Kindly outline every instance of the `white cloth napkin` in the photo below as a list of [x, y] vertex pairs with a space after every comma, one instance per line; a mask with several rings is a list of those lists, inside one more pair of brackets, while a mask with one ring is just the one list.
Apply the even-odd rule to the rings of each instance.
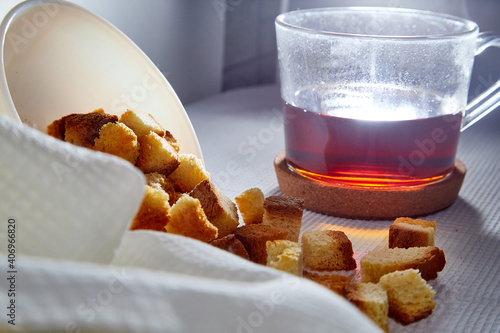
[[[204, 243], [184, 237], [151, 231], [126, 231], [143, 195], [143, 176], [131, 165], [117, 158], [66, 144], [25, 126], [16, 124], [0, 115], [0, 182], [7, 190], [1, 192], [0, 210], [3, 226], [0, 251], [2, 272], [15, 271], [13, 280], [2, 279], [0, 292], [3, 308], [14, 298], [15, 304], [15, 326], [8, 324], [5, 314], [0, 322], [0, 331], [41, 332], [328, 332], [375, 332], [379, 329], [365, 316], [341, 297], [310, 281], [255, 264]], [[16, 252], [14, 267], [8, 267], [6, 229], [13, 220], [16, 226], [15, 240]], [[13, 287], [15, 296], [5, 297]]]
[[[2, 184], [0, 207], [4, 224], [10, 219], [15, 221], [17, 241], [16, 246], [18, 254], [23, 254], [65, 259], [107, 263], [112, 259], [113, 253], [139, 206], [144, 192], [144, 175], [129, 163], [116, 157], [72, 145], [53, 138], [29, 127], [11, 121], [4, 116], [0, 116], [0, 184]], [[7, 246], [1, 246], [0, 251], [5, 251]], [[6, 226], [1, 232], [7, 232]]]

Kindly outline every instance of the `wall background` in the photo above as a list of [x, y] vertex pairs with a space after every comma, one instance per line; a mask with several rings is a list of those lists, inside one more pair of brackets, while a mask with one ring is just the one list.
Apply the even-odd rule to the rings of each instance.
[[[301, 8], [336, 6], [378, 6], [414, 8], [437, 11], [457, 15], [474, 20], [478, 23], [482, 31], [493, 30], [500, 32], [500, 1], [495, 0], [233, 0], [71, 0], [108, 20], [132, 39], [152, 60], [163, 73], [175, 90], [183, 103], [187, 104], [222, 91], [256, 85], [277, 83], [276, 52], [274, 25], [274, 19], [280, 12]], [[474, 69], [470, 92], [472, 98], [500, 78], [500, 49], [491, 49], [478, 57]], [[8, 11], [21, 0], [0, 0], [0, 18], [4, 17]]]

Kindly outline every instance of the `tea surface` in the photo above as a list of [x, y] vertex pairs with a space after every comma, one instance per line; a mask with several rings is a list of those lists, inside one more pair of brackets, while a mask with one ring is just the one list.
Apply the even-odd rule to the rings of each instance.
[[[360, 114], [374, 115], [378, 110], [360, 110], [359, 105], [353, 110], [334, 107], [321, 112], [299, 108], [284, 102], [285, 136], [287, 163], [298, 172], [310, 177], [361, 186], [385, 186], [416, 185], [440, 180], [452, 171], [459, 138], [462, 115], [460, 111], [454, 114], [440, 114], [428, 106], [423, 112], [424, 118], [404, 119], [411, 108], [405, 107], [394, 120], [358, 119]], [[328, 104], [339, 106], [345, 104], [341, 99]], [[350, 114], [359, 116], [353, 118], [345, 117]], [[415, 117], [414, 113], [408, 117]]]

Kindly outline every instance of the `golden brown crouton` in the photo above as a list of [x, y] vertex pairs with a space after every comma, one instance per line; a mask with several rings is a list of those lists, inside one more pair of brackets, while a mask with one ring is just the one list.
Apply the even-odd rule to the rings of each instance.
[[432, 314], [436, 303], [434, 300], [435, 291], [429, 286], [416, 269], [407, 269], [409, 270], [397, 271], [386, 274], [380, 278], [379, 285], [387, 291], [389, 306], [389, 316], [401, 323], [408, 324], [424, 318]]
[[424, 227], [417, 225], [408, 224], [404, 223], [400, 223], [396, 224], [392, 224], [389, 229], [389, 248], [405, 248], [416, 247], [435, 246], [435, 230], [431, 227]]
[[308, 270], [303, 270], [303, 277], [311, 280], [322, 285], [327, 288], [339, 295], [344, 297], [344, 286], [350, 283], [351, 279], [346, 276], [338, 274], [330, 274], [332, 273], [322, 274], [317, 272], [313, 272]]
[[139, 156], [135, 165], [145, 173], [155, 172], [168, 175], [174, 171], [179, 165], [179, 158], [177, 152], [165, 139], [154, 132], [151, 132], [139, 138], [140, 147]]
[[64, 141], [65, 129], [65, 117], [62, 118], [54, 121], [50, 124], [47, 127], [47, 134], [51, 136]]
[[234, 234], [228, 234], [230, 235], [215, 239], [209, 243], [214, 246], [232, 253], [245, 259], [249, 259], [248, 253], [243, 245], [240, 240], [237, 239]]
[[201, 203], [203, 209], [209, 221], [218, 228], [219, 237], [223, 237], [229, 234], [238, 227], [239, 223], [236, 205], [212, 183], [208, 180], [202, 180], [189, 194], [193, 197], [198, 199]]
[[418, 269], [425, 280], [431, 280], [437, 278], [439, 272], [444, 269], [446, 262], [444, 252], [438, 248], [433, 246], [428, 247], [394, 248], [375, 250], [369, 252], [361, 258], [360, 262], [362, 278], [362, 282], [378, 282], [381, 277], [386, 274], [397, 270]]
[[164, 137], [171, 145], [178, 153], [180, 149], [180, 144], [179, 144], [174, 136], [167, 130], [165, 130], [165, 134]]
[[154, 172], [145, 174], [146, 184], [163, 190], [169, 195], [169, 202], [171, 206], [173, 205], [182, 194], [183, 193], [176, 192], [173, 185], [169, 179], [165, 175], [158, 173]]
[[138, 138], [140, 138], [150, 133], [150, 132], [154, 132], [163, 138], [165, 134], [165, 129], [149, 114], [144, 112], [138, 111], [126, 110], [120, 117], [119, 121], [123, 123], [134, 131]]
[[302, 276], [303, 265], [302, 256], [302, 249], [300, 244], [298, 243], [287, 240], [266, 241], [267, 262], [267, 266], [292, 274], [299, 276]]
[[146, 184], [155, 187], [165, 190], [165, 192], [169, 193], [169, 190], [173, 189], [173, 184], [168, 179], [165, 175], [155, 172], [151, 172], [153, 173], [148, 173], [144, 174], [146, 182]]
[[429, 221], [421, 219], [414, 219], [406, 217], [400, 217], [395, 219], [394, 224], [403, 223], [407, 224], [418, 225], [424, 227], [430, 227], [434, 229], [435, 231], [437, 228], [437, 222], [435, 221]]
[[344, 232], [333, 230], [311, 230], [303, 232], [302, 236], [302, 244], [304, 255], [304, 263], [306, 267], [317, 270], [352, 270], [356, 268], [356, 262], [353, 256], [352, 244]]
[[210, 180], [210, 175], [205, 169], [201, 160], [192, 154], [179, 154], [179, 165], [175, 171], [171, 173], [168, 177], [172, 182], [174, 186], [177, 191], [185, 193], [189, 192], [193, 190], [197, 184], [204, 180]]
[[88, 148], [92, 148], [102, 126], [107, 123], [118, 121], [118, 116], [106, 114], [99, 110], [85, 114], [70, 114], [54, 122], [48, 126], [47, 131], [48, 134], [60, 139], [63, 137], [65, 141], [80, 146]]
[[244, 224], [250, 224], [261, 223], [263, 218], [264, 212], [263, 204], [265, 198], [263, 192], [258, 188], [252, 188], [247, 190], [235, 197], [235, 200], [243, 220]]
[[382, 329], [387, 333], [389, 330], [388, 326], [389, 304], [387, 291], [380, 285], [372, 283], [352, 283], [345, 286], [345, 297], [358, 308]]
[[184, 193], [171, 208], [169, 216], [169, 221], [165, 228], [168, 233], [178, 234], [207, 242], [214, 240], [218, 235], [218, 231], [216, 227], [209, 222], [201, 206], [200, 201]]
[[266, 198], [265, 199], [263, 205], [264, 211], [262, 223], [268, 225], [285, 229], [289, 231], [288, 239], [295, 242], [298, 242], [302, 224], [302, 220], [304, 203], [303, 199], [295, 198], [284, 196], [271, 196]]
[[95, 144], [93, 149], [120, 157], [135, 165], [137, 159], [139, 155], [139, 144], [137, 140], [137, 137], [133, 131], [125, 125], [121, 123], [115, 123], [111, 122], [102, 126], [99, 132], [99, 137], [95, 139]]
[[168, 222], [168, 216], [170, 208], [168, 201], [168, 195], [163, 190], [151, 187], [152, 186], [145, 185], [145, 194], [140, 207], [130, 227], [130, 230], [144, 229], [162, 231], [164, 227]]
[[428, 221], [421, 219], [416, 219], [401, 217], [396, 219], [389, 229], [389, 248], [393, 248], [397, 247], [402, 248], [418, 247], [433, 246], [435, 245], [435, 232], [438, 224], [434, 221]]
[[288, 235], [288, 231], [283, 229], [261, 224], [253, 224], [249, 225], [245, 225], [234, 230], [234, 234], [243, 244], [249, 255], [251, 261], [259, 264], [266, 265], [267, 261], [267, 257], [266, 242], [281, 239], [286, 239]]

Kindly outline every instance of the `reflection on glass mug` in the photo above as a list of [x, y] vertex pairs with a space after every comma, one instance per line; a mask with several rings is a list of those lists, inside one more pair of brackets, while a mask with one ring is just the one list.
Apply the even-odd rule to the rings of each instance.
[[469, 85], [475, 56], [490, 46], [500, 46], [500, 34], [480, 33], [477, 24], [469, 20], [442, 14], [406, 9], [352, 7], [302, 10], [281, 14], [276, 18], [276, 27], [282, 98], [284, 107], [286, 161], [293, 170], [305, 176], [327, 181], [363, 186], [402, 186], [428, 184], [445, 179], [453, 170], [460, 133], [488, 113], [500, 105], [500, 83], [498, 82], [467, 106], [467, 100]]

